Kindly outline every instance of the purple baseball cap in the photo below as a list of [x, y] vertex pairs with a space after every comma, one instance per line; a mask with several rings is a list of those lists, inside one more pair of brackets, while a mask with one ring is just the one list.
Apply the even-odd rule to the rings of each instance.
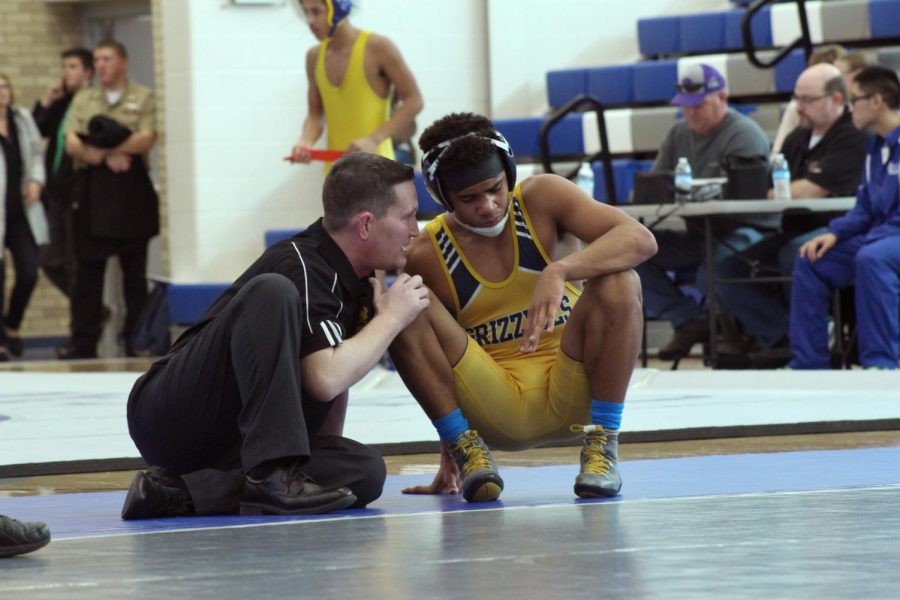
[[676, 85], [677, 93], [672, 99], [670, 103], [682, 106], [694, 107], [700, 104], [706, 95], [711, 93], [725, 90], [726, 86], [725, 79], [719, 71], [707, 64], [694, 64], [682, 71], [680, 79]]

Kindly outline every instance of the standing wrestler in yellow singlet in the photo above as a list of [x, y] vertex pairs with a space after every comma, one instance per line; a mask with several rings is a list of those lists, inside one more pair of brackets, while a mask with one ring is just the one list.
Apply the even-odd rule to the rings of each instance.
[[[396, 46], [386, 37], [354, 28], [347, 19], [350, 9], [350, 0], [300, 0], [309, 27], [320, 43], [309, 50], [306, 57], [306, 67], [308, 79], [308, 111], [299, 140], [292, 150], [291, 157], [295, 162], [310, 162], [310, 148], [319, 138], [326, 123], [328, 149], [371, 152], [393, 159], [392, 136], [407, 129], [424, 106], [415, 80]], [[392, 91], [400, 104], [391, 114]]]
[[[587, 433], [574, 493], [582, 497], [614, 496], [622, 486], [617, 464], [617, 440], [624, 398], [640, 345], [642, 318], [640, 282], [632, 269], [656, 253], [655, 239], [647, 229], [620, 211], [592, 200], [572, 183], [557, 175], [537, 175], [516, 185], [511, 148], [487, 118], [468, 113], [449, 115], [431, 125], [421, 136], [422, 169], [428, 189], [447, 211], [427, 224], [427, 235], [415, 237], [408, 251], [407, 272], [421, 275], [436, 299], [391, 345], [391, 355], [404, 381], [436, 427], [442, 441], [441, 468], [431, 485], [405, 489], [405, 493], [455, 493], [461, 490], [467, 501], [494, 500], [504, 486], [486, 443], [500, 449], [517, 450], [575, 437], [574, 431]], [[587, 244], [583, 249], [554, 261], [558, 238], [568, 232]], [[572, 283], [585, 281], [582, 293]]]

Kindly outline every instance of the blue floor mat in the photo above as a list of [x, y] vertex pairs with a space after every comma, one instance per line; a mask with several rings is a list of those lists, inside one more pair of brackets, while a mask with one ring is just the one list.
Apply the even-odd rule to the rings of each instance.
[[562, 505], [583, 502], [615, 502], [669, 498], [818, 490], [895, 485], [900, 484], [900, 447], [867, 449], [711, 456], [629, 461], [620, 464], [624, 482], [622, 495], [614, 499], [580, 500], [573, 495], [572, 486], [578, 470], [576, 465], [507, 468], [502, 470], [506, 488], [499, 502], [468, 504], [459, 496], [417, 496], [400, 494], [403, 487], [430, 483], [432, 475], [397, 475], [388, 477], [383, 496], [364, 510], [346, 510], [326, 515], [291, 517], [268, 516], [262, 517], [226, 516], [123, 521], [118, 517], [125, 491], [0, 498], [0, 512], [22, 520], [40, 520], [49, 525], [55, 539], [94, 537], [242, 526], [255, 526], [300, 520], [342, 519], [422, 514], [436, 512], [481, 510]]

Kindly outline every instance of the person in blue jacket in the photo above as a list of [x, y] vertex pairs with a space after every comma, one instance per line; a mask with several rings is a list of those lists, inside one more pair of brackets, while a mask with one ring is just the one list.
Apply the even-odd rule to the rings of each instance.
[[846, 214], [831, 221], [826, 232], [812, 239], [802, 246], [795, 261], [792, 290], [790, 326], [792, 358], [789, 367], [795, 369], [825, 369], [830, 367], [827, 322], [832, 292], [854, 282], [860, 364], [865, 368], [897, 369], [900, 358], [900, 205], [900, 83], [895, 72], [879, 65], [863, 69], [851, 85], [849, 98], [854, 125], [860, 129], [870, 128], [876, 135], [869, 145], [855, 207]]

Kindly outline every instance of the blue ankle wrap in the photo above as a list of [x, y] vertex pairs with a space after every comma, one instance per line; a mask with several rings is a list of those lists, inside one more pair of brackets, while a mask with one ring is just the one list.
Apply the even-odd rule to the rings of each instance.
[[599, 425], [608, 430], [617, 430], [620, 428], [624, 404], [591, 399], [591, 423], [595, 425]]
[[449, 442], [455, 439], [469, 428], [468, 422], [462, 414], [461, 409], [457, 408], [448, 414], [432, 421], [442, 441]]

